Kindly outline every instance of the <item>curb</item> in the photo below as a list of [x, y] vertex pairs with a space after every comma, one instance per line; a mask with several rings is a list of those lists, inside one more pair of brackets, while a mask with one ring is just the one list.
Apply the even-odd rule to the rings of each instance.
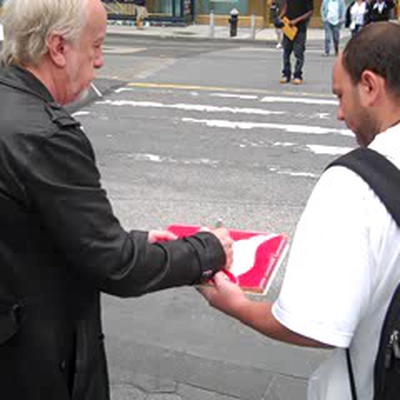
[[256, 39], [236, 37], [234, 38], [226, 37], [228, 38], [220, 37], [212, 37], [189, 35], [166, 34], [158, 33], [160, 34], [152, 33], [147, 34], [145, 33], [136, 34], [132, 32], [107, 32], [107, 37], [131, 37], [136, 39], [134, 40], [167, 40], [180, 41], [184, 42], [188, 41], [220, 43], [250, 43], [262, 45], [265, 45], [265, 43], [276, 44], [276, 40], [266, 39]]
[[[148, 33], [150, 34], [142, 33], [138, 34], [131, 32], [107, 32], [107, 38], [130, 37], [136, 41], [147, 41], [151, 40], [156, 41], [165, 41], [188, 42], [206, 43], [235, 44], [250, 44], [258, 46], [264, 46], [273, 47], [277, 44], [275, 39], [255, 39], [239, 37], [232, 38], [228, 37], [227, 38], [221, 37], [211, 37], [188, 35], [187, 36], [172, 34], [164, 34]], [[324, 42], [324, 38], [308, 39], [307, 40], [307, 47], [312, 47], [316, 45], [321, 46]]]

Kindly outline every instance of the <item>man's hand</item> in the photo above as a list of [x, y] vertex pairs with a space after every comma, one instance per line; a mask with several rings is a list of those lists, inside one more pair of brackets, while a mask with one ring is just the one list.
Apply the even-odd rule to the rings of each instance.
[[224, 272], [219, 272], [213, 277], [211, 285], [202, 285], [198, 287], [198, 291], [204, 296], [211, 306], [233, 317], [237, 318], [240, 311], [241, 307], [248, 303], [249, 299], [245, 295], [242, 289], [235, 283], [231, 282]]
[[166, 241], [169, 241], [177, 239], [177, 236], [173, 233], [169, 231], [165, 230], [153, 230], [148, 232], [148, 242], [150, 243]]
[[220, 240], [221, 244], [224, 249], [226, 256], [226, 263], [225, 267], [228, 269], [231, 267], [233, 259], [233, 249], [232, 247], [233, 243], [233, 239], [231, 238], [227, 229], [223, 227], [219, 227], [221, 228], [210, 229], [209, 231], [213, 234]]

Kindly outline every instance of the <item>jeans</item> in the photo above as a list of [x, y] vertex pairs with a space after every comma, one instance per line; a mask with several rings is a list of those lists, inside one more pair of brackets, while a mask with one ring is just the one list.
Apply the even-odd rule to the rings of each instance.
[[339, 50], [340, 30], [340, 25], [334, 25], [326, 21], [324, 22], [325, 36], [325, 54], [328, 55], [330, 54], [331, 43], [331, 39], [333, 39], [334, 51], [337, 56]]
[[289, 39], [286, 35], [283, 35], [283, 40], [282, 44], [283, 48], [283, 66], [282, 75], [289, 79], [291, 78], [291, 62], [290, 60], [292, 51], [294, 53], [296, 60], [294, 72], [294, 78], [302, 79], [302, 71], [304, 63], [305, 57], [304, 55], [306, 46], [307, 29], [299, 29], [293, 41]]
[[351, 31], [351, 35], [352, 37], [356, 35], [362, 27], [362, 25], [356, 24], [353, 30]]

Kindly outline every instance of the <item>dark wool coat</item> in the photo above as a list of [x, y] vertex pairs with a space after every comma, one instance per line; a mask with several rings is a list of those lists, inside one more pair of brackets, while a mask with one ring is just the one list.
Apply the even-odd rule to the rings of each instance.
[[0, 68], [0, 378], [2, 398], [9, 400], [109, 400], [108, 379], [101, 324], [100, 293], [104, 292], [124, 297], [138, 295], [175, 286], [195, 284], [222, 267], [225, 261], [225, 255], [219, 241], [211, 233], [200, 233], [190, 238], [159, 244], [147, 244], [147, 232], [124, 230], [114, 215], [101, 183], [91, 144], [78, 123], [62, 107], [55, 103], [47, 89], [31, 73], [15, 67]]

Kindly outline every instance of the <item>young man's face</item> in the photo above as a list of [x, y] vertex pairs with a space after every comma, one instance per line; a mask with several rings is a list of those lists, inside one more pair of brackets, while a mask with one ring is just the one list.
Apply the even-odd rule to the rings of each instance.
[[103, 57], [102, 46], [106, 35], [107, 17], [103, 6], [99, 0], [88, 0], [88, 20], [80, 38], [74, 43], [69, 44], [69, 48], [66, 70], [66, 96], [65, 103], [72, 102], [84, 94], [88, 90], [91, 83], [94, 78], [94, 70], [102, 67], [104, 62]]
[[333, 93], [338, 97], [339, 103], [337, 114], [337, 119], [345, 122], [348, 128], [355, 133], [358, 144], [363, 147], [367, 146], [372, 141], [376, 134], [375, 130], [376, 124], [371, 110], [363, 106], [359, 88], [359, 84], [354, 84], [351, 80], [350, 76], [343, 66], [341, 53], [336, 60], [333, 72]]

